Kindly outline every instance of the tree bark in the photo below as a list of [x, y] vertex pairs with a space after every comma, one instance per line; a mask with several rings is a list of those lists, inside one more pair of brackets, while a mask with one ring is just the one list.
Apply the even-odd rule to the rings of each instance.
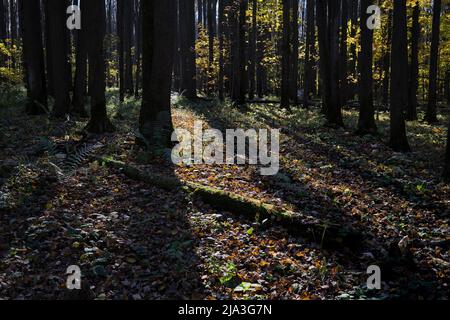
[[246, 65], [247, 67], [246, 58], [246, 31], [247, 27], [246, 18], [246, 14], [248, 6], [248, 0], [240, 0], [239, 26], [239, 73], [240, 81], [238, 103], [239, 106], [245, 106], [245, 97], [247, 89], [247, 78]]
[[105, 36], [106, 26], [106, 13], [104, 0], [90, 0], [83, 2], [84, 9], [83, 14], [84, 25], [91, 44], [87, 47], [87, 51], [89, 63], [89, 90], [91, 97], [91, 118], [85, 129], [89, 132], [98, 134], [115, 131], [107, 115], [105, 91], [106, 87], [105, 66], [105, 54], [103, 45]]
[[433, 9], [432, 32], [431, 48], [430, 57], [429, 82], [429, 87], [428, 102], [425, 119], [428, 123], [432, 124], [437, 122], [437, 86], [438, 64], [439, 45], [440, 31], [441, 0], [434, 0]]
[[298, 90], [299, 72], [298, 68], [299, 64], [298, 62], [299, 52], [299, 0], [292, 0], [292, 14], [291, 27], [292, 43], [292, 47], [290, 61], [290, 77], [289, 81], [290, 85], [289, 92], [290, 99], [296, 106], [298, 103]]
[[387, 43], [386, 45], [388, 49], [384, 52], [383, 61], [383, 81], [382, 86], [383, 90], [382, 97], [382, 101], [385, 106], [388, 106], [389, 102], [390, 77], [391, 60], [390, 59], [391, 56], [390, 51], [392, 40], [392, 11], [389, 11], [387, 21], [387, 27], [386, 25], [387, 33]]
[[256, 51], [258, 34], [257, 23], [257, 16], [258, 0], [252, 0], [252, 29], [249, 44], [250, 42], [249, 51], [249, 59], [250, 63], [249, 68], [249, 99], [252, 100], [254, 99], [256, 86], [256, 63], [257, 65], [256, 56]]
[[309, 104], [310, 96], [313, 90], [314, 75], [313, 70], [313, 63], [312, 54], [314, 50], [315, 42], [315, 15], [314, 13], [315, 9], [314, 0], [307, 0], [307, 8], [306, 21], [307, 19], [306, 28], [306, 39], [305, 58], [304, 81], [304, 85], [303, 106], [308, 108]]
[[[87, 33], [87, 29], [82, 20], [82, 28], [75, 31], [76, 37], [76, 63], [75, 78], [73, 98], [73, 112], [83, 117], [87, 117], [87, 113], [85, 107], [85, 101], [87, 81], [87, 41], [89, 38], [89, 34]], [[82, 11], [85, 4], [82, 2], [80, 7]]]
[[53, 85], [55, 102], [52, 112], [53, 116], [58, 118], [63, 117], [69, 113], [70, 109], [70, 98], [69, 93], [71, 85], [71, 67], [69, 61], [68, 43], [69, 41], [69, 31], [66, 25], [66, 11], [69, 3], [65, 0], [46, 0], [45, 4], [47, 5], [48, 19], [47, 21], [49, 30], [50, 53], [52, 58], [50, 67], [52, 76], [54, 81]]
[[291, 48], [290, 39], [291, 41], [291, 21], [290, 23], [291, 15], [291, 0], [282, 0], [283, 7], [282, 38], [282, 62], [281, 97], [281, 108], [290, 109], [290, 91], [289, 89], [290, 83], [289, 79], [291, 70], [290, 71]]
[[372, 4], [372, 0], [361, 0], [361, 9], [360, 13], [361, 17], [360, 21], [361, 35], [361, 49], [359, 61], [359, 69], [360, 75], [359, 92], [360, 110], [358, 128], [358, 134], [375, 134], [377, 131], [377, 127], [375, 121], [373, 91], [373, 31], [367, 27], [367, 21], [370, 16], [367, 12], [367, 8]]
[[19, 0], [19, 10], [21, 25], [21, 29], [23, 45], [23, 60], [26, 76], [28, 101], [26, 107], [26, 112], [33, 115], [45, 113], [47, 109], [47, 98], [45, 72], [44, 53], [42, 39], [42, 33], [40, 19], [41, 15], [40, 0]]
[[418, 104], [417, 99], [418, 82], [419, 70], [419, 63], [418, 58], [419, 50], [420, 28], [420, 24], [419, 20], [420, 16], [420, 5], [417, 0], [413, 9], [412, 19], [411, 38], [411, 54], [409, 76], [409, 88], [408, 103], [406, 115], [406, 120], [413, 121], [418, 120], [417, 113], [417, 108]]
[[140, 8], [139, 1], [135, 1], [135, 12], [137, 12], [137, 21], [135, 25], [136, 43], [136, 64], [135, 87], [135, 97], [137, 98], [139, 97], [139, 93], [141, 80], [141, 69], [142, 35], [142, 16]]
[[406, 128], [404, 116], [404, 107], [408, 101], [408, 92], [407, 81], [404, 81], [408, 71], [407, 32], [407, 20], [406, 16], [407, 12], [406, 4], [406, 0], [398, 0], [394, 2], [393, 23], [391, 58], [391, 86], [390, 90], [391, 94], [390, 103], [390, 145], [395, 151], [406, 152], [410, 151], [410, 147], [406, 135]]
[[340, 82], [341, 90], [340, 88], [341, 96], [341, 105], [343, 106], [347, 103], [348, 95], [348, 83], [347, 79], [348, 63], [347, 41], [348, 31], [347, 32], [349, 16], [348, 9], [348, 0], [341, 0], [341, 25], [340, 48]]
[[140, 132], [152, 145], [166, 147], [171, 147], [171, 137], [173, 130], [171, 111], [171, 84], [173, 61], [173, 51], [175, 44], [175, 0], [167, 0], [163, 1], [155, 0], [141, 0], [141, 7], [143, 23], [143, 50], [142, 54], [143, 74], [143, 94], [140, 118]]
[[219, 51], [219, 69], [218, 90], [219, 98], [222, 102], [225, 98], [224, 89], [225, 61], [224, 52], [225, 32], [224, 34], [225, 20], [225, 9], [228, 3], [228, 0], [219, 0], [218, 23], [218, 29]]
[[181, 91], [184, 96], [189, 99], [194, 99], [197, 97], [196, 86], [197, 88], [196, 79], [196, 68], [195, 37], [195, 4], [194, 0], [180, 0], [179, 8], [180, 24], [180, 31], [181, 67]]

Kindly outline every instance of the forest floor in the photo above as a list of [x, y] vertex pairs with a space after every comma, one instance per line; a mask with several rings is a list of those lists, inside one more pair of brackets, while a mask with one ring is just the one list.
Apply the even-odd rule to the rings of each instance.
[[[445, 125], [431, 126], [418, 122], [408, 124], [408, 135], [414, 152], [406, 154], [393, 153], [387, 146], [388, 114], [379, 112], [379, 136], [358, 137], [353, 134], [357, 119], [356, 110], [345, 110], [346, 129], [326, 128], [319, 110], [294, 108], [290, 114], [271, 104], [254, 104], [244, 111], [212, 101], [193, 104], [174, 97], [173, 119], [176, 128], [192, 128], [194, 121], [200, 119], [213, 128], [281, 128], [281, 172], [273, 177], [261, 177], [257, 167], [226, 165], [173, 167], [162, 154], [145, 152], [135, 144], [139, 102], [131, 99], [118, 107], [117, 95], [110, 95], [108, 107], [117, 132], [100, 137], [87, 137], [79, 133], [86, 123], [82, 120], [54, 121], [45, 116], [24, 116], [21, 99], [0, 110], [0, 299], [70, 298], [66, 285], [66, 268], [71, 265], [81, 266], [85, 298], [106, 299], [360, 299], [448, 299], [450, 274], [449, 241], [450, 187], [440, 181], [445, 143]], [[324, 245], [325, 233], [314, 238], [294, 232], [276, 224], [257, 223], [245, 216], [213, 208], [188, 192], [176, 188], [171, 192], [127, 178], [122, 171], [108, 168], [101, 163], [90, 161], [92, 155], [111, 157], [148, 172], [162, 174], [232, 192], [360, 231], [363, 237], [357, 249], [341, 244], [329, 247]], [[366, 289], [367, 267], [378, 264], [382, 271], [383, 286], [381, 290]]]

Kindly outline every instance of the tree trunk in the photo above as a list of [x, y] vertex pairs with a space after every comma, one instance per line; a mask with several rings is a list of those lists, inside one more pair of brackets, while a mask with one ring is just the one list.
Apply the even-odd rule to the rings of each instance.
[[434, 0], [433, 9], [432, 35], [431, 46], [430, 58], [429, 81], [429, 87], [428, 102], [425, 119], [428, 123], [432, 124], [437, 122], [437, 86], [438, 64], [439, 45], [440, 31], [441, 0]]
[[2, 41], [6, 39], [7, 37], [6, 18], [6, 12], [7, 12], [4, 0], [0, 0], [0, 41]]
[[315, 20], [314, 13], [315, 9], [314, 4], [314, 0], [307, 0], [306, 29], [306, 39], [305, 58], [304, 81], [304, 85], [303, 106], [308, 107], [309, 105], [310, 97], [313, 90], [314, 75], [313, 70], [313, 61], [312, 54], [314, 50], [315, 42]]
[[339, 69], [340, 71], [339, 48], [339, 12], [341, 0], [328, 0], [329, 18], [328, 28], [330, 60], [329, 66], [330, 66], [329, 74], [330, 86], [329, 84], [330, 91], [329, 100], [327, 108], [327, 120], [329, 125], [344, 126], [342, 114], [340, 94], [340, 76]]
[[349, 17], [348, 8], [348, 0], [342, 0], [341, 17], [341, 26], [340, 49], [340, 82], [341, 90], [340, 88], [341, 96], [341, 105], [343, 106], [347, 103], [348, 97], [348, 84], [347, 77], [348, 65], [347, 38], [348, 32], [347, 30]]
[[319, 62], [320, 82], [321, 86], [322, 108], [322, 113], [327, 114], [327, 110], [330, 98], [330, 92], [329, 83], [330, 85], [329, 73], [330, 67], [329, 62], [330, 58], [329, 57], [328, 34], [328, 23], [327, 18], [328, 4], [326, 0], [316, 0], [316, 10], [318, 33], [319, 55], [320, 57]]
[[45, 29], [45, 57], [47, 81], [47, 91], [48, 95], [54, 97], [54, 79], [52, 69], [52, 63], [53, 61], [52, 56], [51, 43], [50, 30], [50, 26], [48, 22], [49, 20], [49, 11], [48, 7], [43, 0], [42, 2], [44, 6], [45, 20], [44, 31]]
[[49, 30], [50, 53], [52, 58], [50, 67], [54, 82], [53, 85], [55, 102], [52, 112], [54, 116], [59, 118], [64, 116], [70, 112], [70, 97], [69, 93], [71, 85], [71, 67], [69, 61], [68, 43], [69, 41], [69, 31], [66, 25], [66, 11], [68, 6], [68, 2], [64, 0], [46, 0], [48, 16], [47, 22]]
[[385, 106], [388, 106], [389, 102], [390, 77], [391, 59], [391, 55], [390, 51], [392, 40], [392, 11], [389, 11], [387, 21], [387, 42], [386, 46], [388, 48], [384, 54], [383, 59], [383, 85], [382, 83], [383, 91], [382, 96], [382, 101]]
[[404, 115], [404, 107], [408, 101], [408, 92], [407, 81], [404, 80], [408, 70], [407, 33], [407, 20], [406, 16], [407, 12], [406, 4], [406, 0], [399, 0], [394, 2], [393, 25], [391, 60], [392, 65], [391, 70], [391, 81], [390, 116], [390, 125], [391, 129], [390, 136], [390, 145], [395, 151], [406, 152], [410, 151], [410, 147], [407, 139]]
[[289, 88], [290, 84], [289, 77], [290, 79], [290, 69], [291, 47], [290, 43], [291, 37], [291, 25], [290, 21], [291, 15], [291, 0], [282, 0], [283, 7], [282, 40], [282, 70], [281, 93], [281, 108], [290, 109], [290, 92]]
[[135, 88], [135, 97], [138, 98], [139, 96], [140, 85], [141, 79], [141, 54], [142, 48], [141, 50], [142, 44], [142, 16], [140, 8], [139, 1], [136, 1], [136, 5], [135, 10], [137, 12], [138, 18], [137, 16], [137, 21], [135, 25], [136, 43], [136, 65]]
[[195, 4], [194, 0], [180, 0], [179, 5], [180, 29], [180, 41], [181, 63], [181, 91], [184, 96], [189, 99], [194, 99], [197, 97], [196, 86], [196, 69], [195, 38]]
[[[76, 63], [75, 78], [73, 98], [73, 112], [83, 117], [87, 117], [87, 113], [85, 107], [85, 101], [87, 81], [87, 39], [88, 41], [90, 36], [87, 32], [86, 26], [82, 26], [80, 30], [75, 30], [76, 38]], [[84, 13], [85, 8], [82, 8], [86, 5], [82, 1], [80, 8]], [[83, 19], [82, 22], [83, 25]]]
[[359, 69], [360, 75], [359, 92], [360, 110], [358, 128], [358, 134], [375, 134], [377, 131], [377, 127], [375, 121], [373, 91], [373, 31], [367, 27], [367, 21], [370, 16], [367, 12], [367, 8], [372, 4], [372, 0], [361, 0], [361, 17], [360, 21], [361, 35], [361, 49], [359, 61]]
[[257, 13], [258, 0], [252, 0], [252, 29], [249, 44], [250, 42], [249, 51], [249, 58], [250, 62], [249, 69], [249, 99], [253, 101], [256, 87], [256, 63], [257, 65], [256, 56], [256, 50], [258, 34], [257, 23]]
[[225, 36], [224, 32], [225, 22], [225, 9], [229, 2], [225, 0], [219, 0], [218, 23], [218, 29], [219, 51], [219, 69], [218, 90], [219, 98], [222, 102], [225, 98], [224, 89], [225, 62], [224, 53], [224, 46]]
[[42, 35], [40, 19], [40, 13], [41, 9], [39, 0], [19, 0], [19, 11], [22, 31], [23, 51], [23, 59], [26, 76], [28, 101], [26, 107], [26, 112], [33, 115], [45, 113], [47, 108], [47, 99], [45, 75], [44, 54], [42, 39]]
[[214, 39], [215, 35], [214, 28], [214, 21], [213, 17], [215, 16], [215, 12], [213, 12], [213, 0], [207, 0], [207, 13], [208, 21], [207, 25], [208, 35], [208, 49], [209, 53], [207, 81], [207, 91], [209, 96], [213, 91], [213, 80], [214, 82], [213, 75], [214, 53]]
[[173, 129], [171, 113], [171, 84], [173, 61], [173, 51], [175, 43], [175, 0], [167, 0], [163, 1], [153, 0], [141, 0], [141, 7], [143, 23], [143, 44], [142, 48], [143, 80], [143, 94], [140, 118], [140, 133], [147, 139], [150, 144], [160, 147], [170, 147]]
[[290, 85], [290, 99], [296, 106], [298, 103], [298, 86], [299, 76], [298, 67], [299, 45], [299, 0], [292, 0], [292, 17], [291, 26], [292, 44], [292, 48], [290, 60], [290, 68], [291, 72], [289, 81]]
[[420, 28], [420, 24], [419, 20], [420, 16], [420, 6], [418, 1], [416, 1], [413, 11], [412, 19], [411, 40], [411, 53], [409, 77], [409, 88], [408, 103], [406, 115], [406, 120], [413, 121], [417, 120], [417, 108], [418, 104], [417, 99], [418, 82], [419, 70], [419, 63], [418, 58], [419, 50]]
[[247, 89], [247, 79], [246, 64], [247, 66], [246, 59], [246, 31], [247, 27], [246, 18], [246, 13], [248, 6], [248, 0], [240, 0], [239, 26], [239, 55], [238, 53], [239, 59], [239, 75], [240, 81], [238, 103], [239, 106], [245, 106], [245, 97]]
[[113, 131], [114, 129], [107, 116], [105, 92], [106, 87], [105, 64], [104, 42], [106, 27], [106, 13], [104, 0], [91, 0], [83, 2], [84, 7], [83, 14], [83, 23], [91, 45], [87, 46], [87, 51], [89, 63], [89, 90], [91, 97], [91, 118], [86, 128], [88, 132], [99, 134]]

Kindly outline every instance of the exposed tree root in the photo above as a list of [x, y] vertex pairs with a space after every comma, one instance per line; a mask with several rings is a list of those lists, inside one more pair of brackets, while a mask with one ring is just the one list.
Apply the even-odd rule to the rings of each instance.
[[258, 200], [233, 193], [190, 182], [181, 181], [174, 177], [170, 177], [144, 172], [136, 168], [121, 162], [101, 157], [93, 157], [93, 159], [112, 168], [119, 169], [128, 177], [135, 180], [141, 181], [164, 190], [172, 191], [178, 188], [182, 188], [192, 193], [200, 198], [204, 202], [214, 207], [234, 213], [247, 215], [247, 217], [263, 224], [277, 223], [300, 235], [320, 244], [329, 247], [345, 247], [353, 249], [359, 249], [362, 243], [362, 234], [356, 230], [327, 221], [321, 221], [314, 217], [282, 209], [270, 204], [264, 203]]

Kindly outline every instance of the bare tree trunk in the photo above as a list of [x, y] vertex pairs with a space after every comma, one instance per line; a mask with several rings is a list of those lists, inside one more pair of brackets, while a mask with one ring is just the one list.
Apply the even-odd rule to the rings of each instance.
[[54, 82], [54, 93], [55, 103], [52, 112], [54, 117], [63, 117], [70, 112], [70, 98], [69, 93], [71, 85], [71, 68], [69, 62], [69, 54], [68, 49], [69, 33], [66, 24], [66, 11], [68, 6], [68, 2], [64, 0], [46, 0], [45, 3], [47, 7], [48, 17], [47, 21], [49, 29], [50, 50], [52, 59], [50, 67]]
[[181, 67], [182, 73], [181, 90], [186, 98], [191, 99], [195, 99], [197, 96], [196, 68], [195, 37], [195, 5], [194, 0], [180, 0], [180, 13], [181, 49]]
[[391, 69], [391, 79], [390, 120], [390, 125], [391, 129], [390, 136], [390, 146], [396, 151], [407, 152], [411, 150], [407, 139], [404, 115], [404, 107], [408, 101], [408, 90], [407, 83], [404, 78], [408, 71], [407, 32], [407, 20], [406, 16], [407, 12], [406, 4], [406, 0], [398, 0], [394, 2], [393, 27], [391, 57], [392, 66]]
[[256, 87], [256, 63], [257, 65], [256, 56], [256, 50], [258, 34], [257, 23], [257, 16], [258, 10], [257, 12], [258, 0], [252, 0], [252, 29], [249, 44], [250, 42], [249, 51], [249, 58], [250, 62], [249, 69], [249, 99], [253, 101]]
[[306, 39], [305, 58], [304, 81], [304, 85], [303, 106], [308, 108], [313, 85], [314, 78], [313, 69], [313, 63], [312, 54], [314, 49], [315, 43], [315, 22], [314, 11], [315, 9], [314, 0], [307, 0], [307, 8], [306, 21], [307, 19], [306, 28]]
[[292, 0], [292, 19], [291, 23], [292, 47], [290, 61], [290, 68], [291, 72], [289, 81], [290, 83], [290, 99], [296, 106], [298, 103], [298, 91], [299, 73], [298, 69], [299, 43], [299, 0]]
[[418, 120], [417, 113], [417, 108], [418, 104], [417, 99], [418, 82], [419, 70], [419, 63], [418, 58], [419, 50], [420, 28], [420, 24], [419, 20], [420, 16], [420, 6], [417, 0], [413, 9], [412, 21], [411, 36], [411, 53], [409, 77], [409, 88], [408, 103], [406, 115], [406, 120], [413, 121]]
[[347, 36], [348, 35], [347, 30], [349, 17], [348, 8], [348, 0], [342, 0], [341, 7], [341, 26], [340, 49], [340, 69], [341, 103], [342, 106], [346, 104], [348, 99], [348, 85], [347, 76], [348, 67]]
[[224, 53], [224, 46], [225, 36], [224, 32], [225, 22], [225, 8], [228, 2], [229, 1], [223, 0], [219, 0], [218, 24], [219, 51], [219, 71], [218, 88], [219, 98], [222, 102], [225, 98], [224, 89], [225, 62]]
[[21, 24], [23, 44], [23, 56], [24, 68], [26, 73], [27, 91], [28, 101], [26, 107], [26, 112], [30, 114], [40, 114], [45, 113], [47, 106], [47, 97], [45, 76], [44, 53], [42, 41], [42, 33], [40, 21], [40, 15], [41, 9], [39, 0], [19, 0], [19, 11]]
[[140, 8], [140, 1], [136, 1], [135, 4], [135, 12], [137, 12], [138, 18], [137, 16], [137, 21], [135, 26], [136, 42], [136, 65], [135, 88], [135, 97], [138, 98], [139, 96], [140, 85], [141, 79], [141, 54], [142, 48], [141, 50], [142, 44], [142, 16]]
[[361, 49], [359, 63], [360, 78], [359, 89], [360, 112], [359, 116], [358, 131], [359, 134], [375, 134], [377, 131], [377, 127], [375, 121], [373, 91], [373, 30], [367, 27], [367, 21], [369, 17], [367, 13], [367, 8], [372, 4], [372, 0], [361, 0], [360, 22], [361, 34]]
[[392, 40], [392, 11], [389, 11], [388, 16], [388, 20], [386, 28], [387, 28], [387, 46], [388, 48], [383, 57], [383, 81], [382, 88], [383, 86], [382, 101], [386, 107], [389, 103], [390, 78], [391, 61], [390, 56], [391, 56], [390, 51]]
[[290, 83], [289, 81], [290, 73], [291, 45], [290, 46], [291, 34], [291, 25], [290, 21], [291, 15], [291, 0], [282, 0], [283, 7], [283, 11], [282, 36], [282, 70], [281, 93], [281, 108], [290, 109], [290, 93], [289, 89]]
[[425, 118], [428, 123], [437, 123], [437, 87], [438, 65], [439, 44], [440, 30], [441, 1], [442, 0], [434, 0], [433, 7], [432, 37], [431, 45], [430, 60], [429, 83], [429, 87], [428, 102], [426, 114]]
[[88, 132], [99, 134], [115, 130], [107, 116], [105, 91], [106, 89], [105, 64], [105, 54], [103, 45], [105, 36], [106, 26], [106, 13], [104, 0], [90, 0], [83, 3], [85, 7], [83, 19], [84, 26], [90, 40], [90, 44], [87, 49], [89, 64], [89, 90], [91, 97], [91, 118], [86, 128]]
[[240, 80], [238, 104], [240, 106], [245, 106], [245, 97], [247, 89], [246, 54], [246, 30], [247, 26], [246, 21], [246, 13], [248, 6], [248, 0], [240, 0], [239, 26], [239, 74]]
[[173, 128], [171, 113], [171, 104], [170, 97], [173, 61], [173, 51], [175, 43], [175, 0], [167, 0], [163, 1], [155, 0], [141, 0], [141, 5], [143, 25], [143, 44], [142, 48], [143, 66], [143, 94], [141, 111], [140, 116], [140, 132], [152, 145], [163, 147], [170, 147]]
[[[82, 28], [76, 31], [76, 62], [75, 79], [73, 99], [73, 112], [83, 117], [87, 117], [87, 113], [85, 107], [85, 101], [87, 81], [87, 42], [89, 35], [87, 32], [87, 28]], [[80, 7], [83, 12], [85, 4], [82, 2]]]

